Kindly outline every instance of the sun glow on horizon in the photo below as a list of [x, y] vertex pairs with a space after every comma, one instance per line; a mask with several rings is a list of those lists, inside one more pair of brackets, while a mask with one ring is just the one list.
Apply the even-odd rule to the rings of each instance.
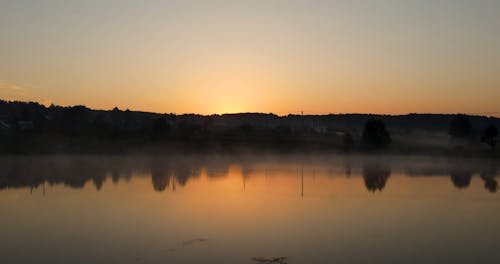
[[[350, 1], [232, 1], [228, 2], [152, 1], [48, 1], [42, 9], [36, 0], [8, 1], [0, 10], [0, 31], [2, 35], [0, 46], [0, 99], [48, 102], [63, 106], [84, 105], [94, 109], [126, 109], [166, 113], [195, 113], [204, 114], [241, 112], [286, 113], [367, 113], [390, 114], [421, 113], [498, 113], [498, 99], [500, 95], [500, 36], [499, 1], [482, 2], [445, 0], [441, 1], [365, 1], [361, 4]], [[70, 14], [79, 14], [74, 20]]]

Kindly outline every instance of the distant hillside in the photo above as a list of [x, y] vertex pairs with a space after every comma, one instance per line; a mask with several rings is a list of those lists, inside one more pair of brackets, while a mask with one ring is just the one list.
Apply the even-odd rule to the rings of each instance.
[[[19, 152], [23, 153], [40, 152], [95, 151], [104, 147], [114, 149], [119, 146], [120, 152], [131, 145], [135, 147], [149, 145], [145, 142], [192, 144], [196, 146], [214, 145], [221, 146], [240, 144], [261, 146], [280, 145], [302, 145], [341, 148], [345, 134], [349, 133], [358, 144], [366, 121], [375, 118], [383, 121], [397, 144], [404, 146], [411, 144], [422, 148], [455, 147], [449, 142], [448, 131], [451, 122], [456, 115], [446, 114], [373, 115], [369, 114], [290, 115], [280, 116], [272, 114], [252, 113], [209, 115], [185, 114], [181, 115], [153, 113], [115, 109], [111, 110], [93, 110], [83, 106], [64, 107], [52, 105], [48, 107], [32, 102], [10, 102], [0, 100], [0, 129], [2, 152]], [[485, 127], [492, 124], [500, 128], [500, 119], [486, 116], [467, 116], [472, 130], [472, 136], [478, 139]]]

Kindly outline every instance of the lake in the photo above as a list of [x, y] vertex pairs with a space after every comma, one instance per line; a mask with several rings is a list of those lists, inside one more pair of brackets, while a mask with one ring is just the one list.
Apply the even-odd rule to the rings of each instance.
[[0, 157], [0, 263], [324, 263], [500, 263], [500, 196], [497, 192], [498, 161], [467, 158], [400, 157], [309, 154], [180, 155], [158, 157], [138, 156], [62, 156]]

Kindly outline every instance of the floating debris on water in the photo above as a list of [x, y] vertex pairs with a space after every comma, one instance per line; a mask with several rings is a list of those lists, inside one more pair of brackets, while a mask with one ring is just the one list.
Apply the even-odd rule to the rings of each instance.
[[203, 238], [195, 238], [197, 239], [188, 240], [181, 243], [180, 242], [180, 246], [184, 247], [199, 243], [205, 242], [209, 239]]
[[265, 258], [256, 257], [252, 258], [253, 261], [258, 263], [267, 264], [287, 264], [287, 258], [285, 257], [279, 257]]
[[188, 240], [181, 242], [180, 242], [173, 246], [166, 249], [167, 252], [175, 252], [176, 250], [180, 250], [185, 247], [200, 243], [202, 243], [208, 241], [208, 239], [204, 238], [198, 238], [194, 239]]

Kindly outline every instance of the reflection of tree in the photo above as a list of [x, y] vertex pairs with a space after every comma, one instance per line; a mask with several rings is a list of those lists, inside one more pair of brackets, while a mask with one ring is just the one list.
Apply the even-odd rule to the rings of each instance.
[[344, 165], [345, 175], [346, 177], [350, 177], [352, 172], [352, 160], [349, 158], [348, 158], [344, 160]]
[[[101, 189], [107, 177], [110, 177], [115, 184], [122, 180], [129, 181], [135, 172], [142, 172], [147, 171], [151, 173], [152, 183], [154, 190], [159, 191], [165, 191], [174, 180], [181, 185], [185, 185], [190, 178], [199, 176], [204, 163], [195, 160], [187, 159], [174, 160], [165, 158], [159, 158], [155, 159], [150, 162], [142, 162], [142, 159], [133, 159], [123, 158], [118, 159], [110, 158], [97, 159], [91, 158], [77, 158], [63, 159], [47, 158], [25, 159], [21, 158], [7, 159], [0, 159], [0, 168], [2, 168], [0, 175], [0, 190], [11, 188], [36, 188], [45, 183], [51, 185], [60, 184], [72, 188], [83, 188], [87, 182], [92, 182], [97, 190]], [[216, 167], [223, 169], [227, 172], [228, 164], [223, 162], [212, 165]]]
[[453, 168], [450, 172], [451, 179], [455, 187], [460, 189], [467, 188], [470, 184], [472, 176], [472, 172], [470, 170], [462, 168]]
[[177, 164], [179, 165], [174, 167], [174, 177], [179, 184], [179, 185], [184, 186], [187, 182], [189, 178], [196, 176], [200, 173], [193, 168], [188, 165], [184, 164]]
[[152, 181], [153, 189], [158, 192], [162, 192], [168, 188], [170, 181], [170, 177], [168, 177], [168, 175], [163, 173], [159, 174], [157, 173], [153, 173], [152, 176]]
[[15, 188], [28, 187], [35, 188], [44, 183], [43, 175], [43, 171], [37, 171], [30, 163], [28, 167], [26, 163], [11, 163], [9, 164], [1, 164], [2, 171], [0, 174], [0, 189]]
[[383, 190], [389, 177], [391, 173], [390, 167], [385, 164], [365, 164], [363, 167], [363, 176], [365, 183], [367, 189], [372, 192], [379, 191]]
[[105, 175], [94, 175], [92, 178], [92, 180], [95, 186], [97, 191], [99, 191], [101, 189], [106, 177]]
[[111, 173], [112, 182], [116, 184], [116, 182], [117, 184], [120, 178], [120, 174], [117, 170], [113, 170]]
[[485, 177], [481, 176], [481, 177], [484, 181], [484, 185], [487, 190], [493, 193], [497, 191], [498, 189], [498, 183], [495, 178]]
[[497, 191], [498, 189], [498, 183], [496, 179], [495, 178], [497, 174], [498, 169], [495, 162], [489, 165], [491, 166], [487, 166], [482, 169], [480, 173], [481, 179], [483, 179], [484, 183], [484, 187], [489, 191], [493, 193]]
[[35, 159], [16, 159], [5, 162], [1, 162], [0, 166], [4, 169], [5, 174], [0, 179], [0, 189], [9, 188], [29, 187], [34, 188], [45, 183], [52, 185], [61, 183], [66, 186], [73, 188], [83, 188], [88, 181], [93, 182], [97, 190], [100, 190], [106, 178], [107, 173], [112, 165], [83, 158], [67, 160], [37, 158]]
[[190, 163], [180, 160], [172, 161], [160, 159], [154, 160], [151, 164], [151, 173], [153, 186], [155, 190], [160, 192], [165, 190], [173, 180], [174, 181], [180, 184], [178, 185], [184, 186], [190, 178], [199, 176], [201, 174], [201, 170], [202, 166], [197, 162], [190, 162]]
[[[173, 156], [174, 157], [157, 157], [152, 159], [147, 159], [135, 157], [131, 158], [116, 158], [110, 157], [91, 158], [87, 157], [55, 158], [38, 157], [34, 158], [6, 158], [0, 159], [0, 190], [11, 188], [36, 188], [46, 183], [50, 185], [61, 184], [71, 188], [82, 188], [88, 183], [93, 184], [99, 191], [109, 176], [114, 182], [131, 180], [132, 175], [142, 174], [150, 176], [153, 189], [160, 192], [176, 186], [184, 186], [192, 179], [201, 175], [202, 168], [206, 169], [208, 177], [215, 177], [227, 175], [230, 164], [240, 165], [245, 180], [251, 175], [256, 161], [239, 157], [226, 158]], [[423, 166], [419, 165], [417, 169], [406, 169], [412, 176], [433, 175], [449, 176], [456, 188], [464, 188], [470, 185], [472, 175], [479, 174], [484, 183], [484, 187], [491, 192], [496, 192], [499, 188], [497, 180], [498, 170], [498, 162], [494, 160], [488, 163], [483, 160], [479, 163], [461, 161], [447, 165], [430, 163]], [[383, 190], [391, 173], [391, 169], [388, 163], [367, 162], [363, 167], [363, 178], [367, 189], [372, 192]], [[351, 164], [351, 160], [346, 160], [344, 165], [347, 172], [351, 166], [357, 166], [357, 164]]]
[[75, 162], [70, 165], [68, 175], [67, 177], [64, 177], [63, 183], [73, 188], [83, 188], [88, 180], [92, 180], [95, 184], [97, 191], [101, 188], [103, 182], [106, 176], [106, 172], [105, 168], [101, 167], [102, 164], [89, 161], [85, 160], [81, 160]]
[[214, 158], [214, 160], [210, 160], [210, 162], [203, 162], [203, 163], [207, 176], [211, 178], [219, 177], [223, 177], [227, 175], [228, 175], [230, 162], [224, 159], [218, 158]]
[[151, 179], [152, 181], [153, 189], [158, 192], [162, 192], [168, 188], [170, 181], [170, 175], [168, 167], [162, 162], [154, 159], [151, 165]]
[[251, 165], [247, 163], [243, 163], [241, 169], [242, 176], [246, 178], [249, 178], [250, 176], [254, 171], [253, 167], [251, 167]]

